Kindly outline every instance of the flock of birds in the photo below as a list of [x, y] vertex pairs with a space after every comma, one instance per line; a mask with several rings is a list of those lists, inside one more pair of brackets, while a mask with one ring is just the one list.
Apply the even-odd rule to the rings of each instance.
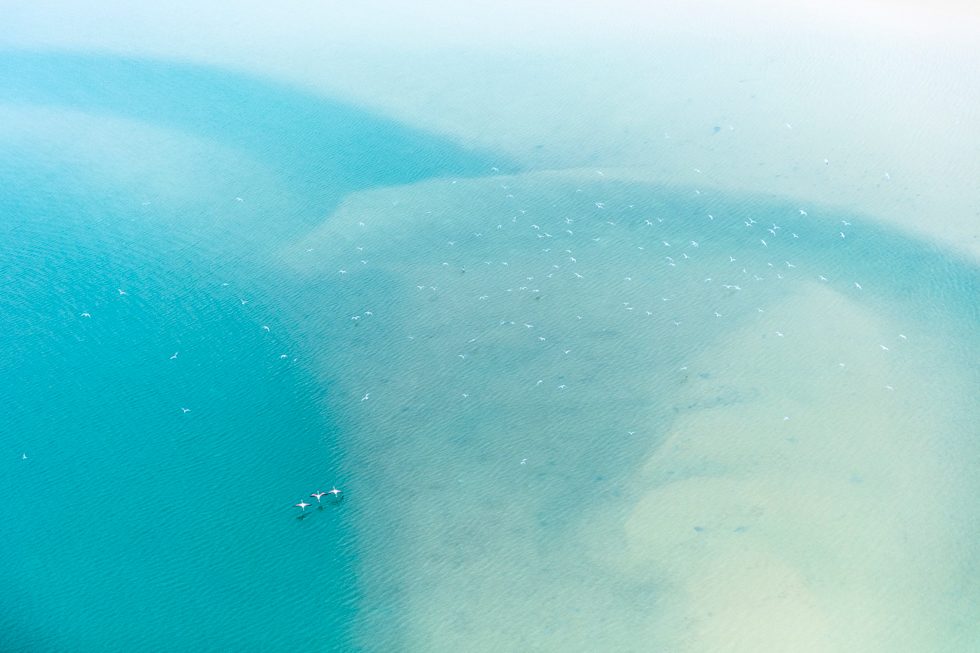
[[[739, 220], [715, 220], [715, 213], [702, 213], [701, 227], [696, 234], [692, 229], [684, 236], [680, 236], [678, 218], [667, 215], [654, 215], [633, 204], [618, 204], [607, 200], [587, 203], [591, 211], [566, 211], [564, 216], [557, 212], [549, 218], [560, 218], [554, 224], [545, 216], [533, 217], [535, 212], [526, 208], [515, 209], [509, 218], [469, 234], [460, 233], [447, 241], [446, 246], [471, 260], [451, 264], [445, 260], [440, 267], [445, 271], [455, 271], [460, 266], [477, 265], [472, 256], [484, 256], [475, 251], [457, 247], [457, 243], [489, 241], [486, 237], [494, 233], [530, 239], [527, 254], [539, 249], [551, 266], [546, 274], [526, 275], [530, 269], [518, 262], [483, 260], [484, 265], [500, 265], [507, 273], [496, 277], [497, 289], [487, 289], [473, 298], [479, 303], [487, 302], [494, 295], [528, 295], [539, 299], [543, 288], [564, 278], [569, 282], [578, 283], [590, 276], [616, 274], [606, 250], [587, 252], [583, 248], [616, 241], [640, 252], [656, 269], [667, 270], [695, 262], [695, 258], [718, 257], [718, 267], [698, 284], [705, 289], [715, 287], [724, 294], [699, 292], [699, 297], [684, 298], [665, 295], [656, 304], [665, 308], [687, 303], [684, 319], [696, 319], [696, 307], [699, 303], [709, 310], [701, 319], [723, 318], [724, 307], [719, 302], [714, 309], [703, 304], [706, 297], [730, 297], [741, 294], [749, 285], [771, 279], [783, 279], [785, 274], [802, 272], [792, 260], [763, 261], [772, 255], [774, 242], [787, 240], [787, 244], [800, 240], [805, 221], [808, 229], [815, 224], [806, 209], [795, 210], [795, 220], [802, 221], [799, 228], [784, 228], [775, 222], [768, 228], [753, 217], [739, 219], [747, 238], [720, 235], [716, 228], [727, 224], [735, 228]], [[533, 319], [515, 320], [501, 315], [499, 326], [520, 324], [542, 344], [552, 344]], [[657, 308], [651, 304], [643, 310], [633, 300], [621, 302], [624, 312], [653, 317]], [[350, 279], [349, 270], [368, 267], [363, 246], [358, 246], [356, 255], [362, 265], [346, 266], [337, 271], [342, 279]], [[323, 497], [330, 496], [335, 503], [342, 499], [342, 492], [335, 487], [327, 492], [318, 491], [310, 494], [321, 510]], [[843, 241], [848, 234], [841, 230], [852, 226], [847, 220], [840, 220], [838, 228], [827, 226], [838, 241]], [[658, 313], [670, 319], [675, 328], [681, 325], [680, 314], [670, 308], [665, 315], [662, 309]], [[363, 311], [349, 318], [355, 324], [372, 319], [374, 311]], [[626, 283], [644, 280], [640, 272], [627, 271], [621, 280]], [[768, 233], [755, 235], [756, 248], [761, 248], [762, 259], [748, 250], [754, 233], [763, 230]], [[739, 251], [719, 252], [716, 243], [721, 240], [728, 241]], [[576, 347], [568, 342], [558, 345], [563, 358], [568, 357]], [[437, 290], [433, 279], [415, 284], [418, 290]], [[292, 505], [300, 510], [301, 518], [312, 504], [303, 500]], [[500, 185], [510, 202], [515, 199], [512, 189], [505, 183]], [[554, 386], [564, 392], [570, 382], [555, 374], [561, 382]], [[368, 402], [372, 397], [372, 390], [359, 393], [360, 402]], [[830, 283], [828, 276], [810, 271], [821, 283]], [[682, 218], [685, 227], [696, 227], [696, 219]], [[530, 380], [534, 387], [540, 387], [545, 380], [536, 376]], [[609, 232], [621, 225], [631, 228], [629, 232]], [[459, 393], [463, 399], [468, 399], [473, 391], [464, 389]], [[455, 354], [461, 360], [469, 359], [470, 351]], [[486, 334], [478, 334], [467, 342], [469, 346]], [[711, 268], [703, 265], [693, 268], [703, 273]], [[863, 285], [855, 280], [852, 287], [861, 292]], [[582, 267], [580, 260], [594, 262], [591, 267]], [[784, 338], [783, 330], [775, 329], [773, 335]], [[172, 361], [178, 359], [180, 352], [176, 351], [169, 357]], [[81, 318], [92, 318], [91, 312], [81, 312]], [[191, 408], [181, 406], [182, 414], [191, 413]], [[118, 296], [126, 296], [127, 291], [119, 287]], [[240, 305], [245, 306], [250, 300], [239, 298]], [[585, 191], [580, 188], [575, 190], [577, 198]], [[584, 320], [583, 314], [575, 314], [575, 320]], [[666, 293], [670, 292], [669, 282], [662, 290]], [[715, 282], [716, 275], [727, 283]], [[359, 221], [358, 226], [365, 229], [365, 222]], [[262, 325], [262, 330], [270, 331], [270, 326]], [[888, 347], [882, 343], [881, 350], [888, 351]], [[414, 340], [416, 335], [408, 335], [408, 340]], [[525, 464], [528, 458], [521, 458], [521, 464]], [[514, 256], [519, 256], [518, 251], [512, 250]], [[612, 212], [619, 215], [607, 218]], [[535, 243], [545, 247], [533, 247]], [[280, 358], [289, 358], [285, 353]]]
[[[323, 510], [322, 498], [329, 495], [334, 503], [339, 503], [343, 498], [343, 492], [334, 486], [330, 491], [325, 492], [318, 490], [310, 494], [310, 498], [316, 498], [318, 509]], [[298, 518], [302, 519], [306, 516], [305, 509], [314, 505], [310, 503], [302, 500], [293, 506], [300, 508], [301, 512]]]
[[[807, 208], [784, 208], [783, 225], [746, 214], [724, 218], [701, 196], [694, 200], [705, 208], [698, 215], [682, 216], [608, 198], [585, 199], [586, 189], [575, 189], [576, 198], [544, 211], [521, 203], [507, 180], [503, 180], [504, 201], [512, 206], [507, 217], [490, 218], [493, 222], [477, 224], [459, 220], [457, 233], [450, 232], [455, 221], [445, 220], [446, 254], [440, 268], [451, 276], [412, 281], [418, 292], [459, 292], [452, 285], [460, 274], [481, 264], [501, 269], [487, 281], [497, 287], [484, 287], [472, 296], [476, 302], [503, 307], [501, 297], [531, 296], [534, 300], [553, 292], [569, 293], [561, 284], [591, 283], [598, 278], [603, 288], [590, 287], [563, 298], [575, 320], [593, 321], [593, 326], [617, 328], [616, 321], [588, 313], [596, 291], [608, 295], [621, 291], [623, 313], [665, 319], [678, 328], [683, 322], [730, 317], [727, 310], [766, 312], [762, 306], [743, 303], [734, 297], [764, 302], [751, 288], [790, 279], [836, 285], [842, 282], [860, 293], [866, 287], [861, 281], [840, 279], [840, 271], [819, 270], [800, 259], [806, 252], [796, 244], [815, 238], [847, 248], [852, 223], [844, 218], [836, 222], [811, 218]], [[529, 312], [520, 319], [504, 314], [497, 315], [501, 327], [520, 324], [543, 346], [556, 342]], [[337, 272], [341, 280], [350, 280], [354, 270], [370, 267], [363, 242], [353, 254], [360, 262], [342, 266]], [[488, 330], [474, 335], [456, 351], [462, 362], [477, 354], [474, 348], [487, 341]], [[558, 351], [568, 357], [583, 344], [567, 341], [557, 344]], [[682, 266], [701, 276], [671, 285]], [[349, 316], [354, 325], [368, 321], [370, 310]], [[358, 395], [362, 403], [371, 399], [376, 388], [363, 387]], [[771, 334], [782, 339], [788, 333], [780, 324], [772, 324]], [[571, 386], [558, 373], [553, 387], [563, 391]], [[368, 241], [372, 227], [363, 220], [356, 223]], [[512, 260], [494, 260], [491, 254], [509, 250]], [[466, 400], [473, 396], [472, 390], [464, 387], [456, 395]], [[638, 305], [640, 293], [663, 293], [645, 298], [647, 306]], [[536, 388], [545, 382], [536, 375], [528, 381]], [[616, 264], [627, 266], [617, 280]], [[496, 244], [502, 238], [510, 240], [503, 249]], [[835, 261], [822, 259], [821, 266], [831, 267]], [[614, 245], [627, 256], [612, 255]], [[421, 334], [408, 333], [410, 342]], [[605, 320], [605, 325], [594, 324], [597, 318]], [[541, 263], [551, 266], [542, 272]]]

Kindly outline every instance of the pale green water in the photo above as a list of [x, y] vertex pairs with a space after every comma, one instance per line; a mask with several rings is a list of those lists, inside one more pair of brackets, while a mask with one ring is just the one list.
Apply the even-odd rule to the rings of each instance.
[[380, 560], [362, 559], [365, 599], [360, 641], [419, 650], [651, 650], [921, 650], [943, 646], [966, 651], [978, 640], [969, 616], [977, 594], [962, 582], [976, 570], [976, 445], [976, 332], [976, 270], [850, 217], [811, 206], [806, 217], [788, 202], [615, 182], [591, 171], [566, 175], [531, 175], [472, 182], [439, 181], [359, 195], [309, 238], [281, 252], [310, 285], [347, 287], [346, 300], [321, 317], [323, 331], [345, 335], [318, 340], [346, 402], [330, 404], [359, 445], [350, 459], [353, 486], [369, 498], [373, 517], [358, 524], [362, 537], [387, 552]]
[[[2, 317], [7, 417], [3, 471], [3, 649], [34, 650], [975, 650], [976, 555], [978, 293], [980, 273], [965, 262], [833, 210], [767, 198], [617, 181], [595, 170], [491, 176], [514, 167], [364, 114], [241, 77], [203, 69], [87, 58], [10, 55], [3, 63]], [[348, 492], [344, 503], [297, 522], [291, 503], [335, 482]]]

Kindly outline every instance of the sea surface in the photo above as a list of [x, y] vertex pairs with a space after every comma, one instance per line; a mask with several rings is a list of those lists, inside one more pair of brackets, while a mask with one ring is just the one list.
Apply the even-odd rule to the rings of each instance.
[[[980, 492], [980, 273], [975, 262], [884, 227], [876, 217], [788, 198], [648, 181], [602, 169], [538, 170], [271, 80], [187, 64], [85, 55], [0, 52], [0, 401], [0, 651], [977, 651]], [[309, 494], [337, 486], [344, 499], [318, 504]]]

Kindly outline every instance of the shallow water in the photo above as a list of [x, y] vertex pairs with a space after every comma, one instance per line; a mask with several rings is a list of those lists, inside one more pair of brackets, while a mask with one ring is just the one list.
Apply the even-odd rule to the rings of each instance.
[[[882, 229], [863, 216], [767, 197], [622, 181], [594, 170], [513, 174], [515, 167], [363, 113], [218, 71], [90, 58], [17, 56], [4, 59], [5, 80], [0, 241], [6, 424], [0, 482], [4, 584], [0, 606], [3, 650], [646, 650], [973, 650], [980, 636], [974, 624], [977, 512], [970, 502], [977, 482], [978, 269], [948, 254]], [[298, 521], [292, 503], [334, 483], [346, 490], [346, 500]], [[106, 95], [87, 91], [86, 75], [116, 90]]]
[[[329, 403], [355, 441], [351, 481], [373, 514], [356, 525], [362, 538], [387, 554], [361, 560], [364, 596], [360, 641], [368, 648], [519, 650], [641, 650], [652, 643], [669, 650], [845, 650], [859, 640], [862, 650], [921, 650], [939, 645], [969, 649], [977, 634], [965, 626], [974, 592], [945, 593], [973, 570], [977, 553], [968, 543], [975, 528], [975, 402], [962, 390], [976, 386], [975, 269], [847, 216], [800, 210], [787, 202], [599, 180], [593, 172], [460, 182], [445, 180], [357, 195], [316, 233], [281, 254], [309, 283], [346, 288], [321, 328], [350, 334], [320, 343], [346, 404]], [[939, 370], [925, 386], [921, 370]]]

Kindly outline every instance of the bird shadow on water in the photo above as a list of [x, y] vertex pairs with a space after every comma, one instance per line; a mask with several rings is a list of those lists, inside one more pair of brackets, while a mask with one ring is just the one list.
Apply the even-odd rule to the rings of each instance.
[[[335, 500], [337, 501], [332, 501], [328, 504], [321, 504], [316, 507], [316, 512], [326, 512], [328, 509], [335, 510], [339, 508], [342, 500]], [[314, 512], [307, 513], [303, 512], [295, 517], [297, 521], [303, 521], [309, 518]]]

